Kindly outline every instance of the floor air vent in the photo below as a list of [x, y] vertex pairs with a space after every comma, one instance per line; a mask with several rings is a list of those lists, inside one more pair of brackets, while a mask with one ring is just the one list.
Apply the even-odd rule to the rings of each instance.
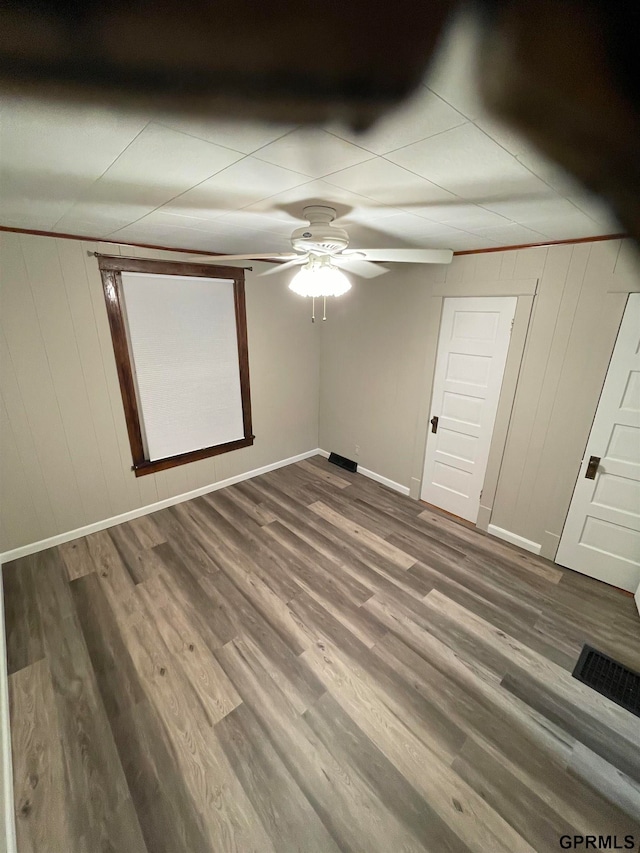
[[582, 650], [580, 656], [572, 674], [577, 679], [632, 713], [640, 717], [640, 674], [631, 670], [604, 654], [585, 644]]
[[354, 473], [357, 472], [357, 463], [354, 461], [333, 452], [331, 452], [329, 456], [329, 462], [337, 465], [342, 468]]

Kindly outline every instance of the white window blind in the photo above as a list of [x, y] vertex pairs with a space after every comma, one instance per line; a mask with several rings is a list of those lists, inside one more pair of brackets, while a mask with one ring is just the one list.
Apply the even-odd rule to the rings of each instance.
[[133, 360], [140, 419], [147, 458], [153, 461], [241, 439], [244, 434], [233, 280], [126, 272], [122, 271], [122, 280], [130, 346]]

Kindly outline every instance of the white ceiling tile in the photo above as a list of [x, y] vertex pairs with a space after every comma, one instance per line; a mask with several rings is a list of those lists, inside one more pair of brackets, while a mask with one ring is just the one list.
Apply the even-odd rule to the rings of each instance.
[[153, 119], [163, 125], [193, 136], [234, 150], [244, 154], [250, 154], [284, 135], [294, 129], [295, 125], [283, 125], [264, 122], [214, 119], [192, 119], [179, 116], [159, 115]]
[[467, 233], [459, 232], [459, 234], [446, 238], [441, 238], [441, 247], [450, 249], [454, 251], [467, 251], [471, 249], [493, 248], [499, 245], [497, 242], [488, 238]]
[[477, 67], [477, 58], [479, 51], [479, 29], [477, 17], [472, 13], [461, 12], [457, 14], [448, 29], [433, 59], [425, 83], [435, 92], [454, 108], [468, 118], [472, 119], [481, 114], [483, 110], [476, 82], [478, 78]]
[[281, 239], [273, 235], [262, 232], [256, 232], [246, 229], [221, 229], [213, 235], [212, 243], [216, 252], [237, 253], [265, 253], [269, 252], [282, 253], [290, 251], [291, 247], [289, 240]]
[[474, 125], [469, 123], [391, 153], [386, 156], [395, 163], [462, 197], [478, 202], [502, 196], [508, 197], [547, 191], [548, 187], [540, 179], [533, 175], [511, 155]]
[[188, 188], [213, 175], [241, 159], [244, 155], [231, 150], [151, 122], [101, 178], [99, 183], [108, 187], [111, 183], [137, 187], [141, 198], [146, 199], [152, 190], [159, 197], [164, 196], [178, 185], [181, 189]]
[[5, 180], [0, 182], [0, 224], [10, 227], [21, 227], [40, 230], [49, 230], [65, 211], [73, 203], [73, 199], [56, 197], [43, 198], [39, 197], [37, 184], [22, 185], [11, 182]]
[[47, 202], [40, 202], [36, 211], [19, 203], [17, 199], [14, 205], [12, 200], [0, 199], [0, 224], [6, 227], [49, 231], [60, 214], [59, 205], [52, 205]]
[[283, 192], [263, 199], [247, 207], [246, 210], [262, 213], [267, 213], [270, 217], [287, 223], [294, 227], [303, 222], [302, 216], [304, 207], [311, 204], [323, 204], [335, 208], [338, 218], [349, 214], [351, 210], [365, 206], [371, 206], [381, 211], [388, 209], [371, 199], [362, 196], [322, 180], [313, 180]]
[[[151, 243], [170, 246], [177, 246], [170, 237], [174, 237], [177, 232], [158, 225], [145, 225], [143, 219], [141, 221], [114, 231], [107, 236], [110, 241]], [[183, 248], [189, 248], [192, 246], [186, 246]]]
[[472, 231], [478, 228], [509, 224], [510, 219], [479, 206], [461, 201], [453, 204], [444, 204], [436, 203], [431, 206], [419, 207], [413, 207], [412, 213], [430, 220], [443, 223], [464, 230]]
[[485, 208], [498, 214], [509, 220], [525, 225], [544, 218], [555, 219], [573, 215], [577, 209], [567, 200], [555, 194], [549, 190], [546, 196], [493, 201], [489, 201], [484, 204]]
[[2, 120], [0, 124], [1, 169], [7, 172], [32, 173], [42, 177], [79, 176], [95, 179], [108, 167], [147, 124], [148, 117], [122, 111], [71, 105], [58, 102], [48, 103], [19, 98], [9, 98], [2, 101]]
[[569, 196], [578, 192], [580, 188], [578, 182], [561, 167], [537, 152], [531, 150], [522, 152], [517, 155], [517, 161], [539, 177], [546, 184], [560, 196]]
[[288, 238], [280, 238], [276, 235], [263, 232], [256, 232], [249, 229], [235, 228], [231, 226], [224, 226], [220, 223], [216, 223], [216, 229], [210, 237], [212, 251], [231, 253], [246, 253], [250, 252], [261, 253], [272, 252], [277, 253], [291, 251], [291, 246]]
[[388, 206], [381, 206], [373, 202], [373, 206], [354, 206], [351, 211], [340, 218], [340, 224], [353, 223], [372, 225], [379, 224], [383, 227], [382, 221], [392, 216], [396, 216], [404, 212], [401, 209]]
[[216, 247], [213, 251], [231, 253], [265, 253], [269, 252], [282, 253], [291, 251], [291, 245], [288, 239], [279, 239], [275, 235], [243, 229], [236, 229], [232, 231], [227, 231], [214, 234], [214, 243]]
[[476, 125], [515, 157], [517, 161], [539, 177], [560, 196], [567, 196], [578, 192], [578, 186], [575, 180], [562, 168], [553, 162], [524, 138], [521, 134], [507, 125], [483, 113], [473, 121]]
[[[521, 225], [517, 223], [511, 223], [503, 226], [475, 229], [473, 233], [475, 236], [484, 237], [494, 241], [498, 244], [504, 246], [543, 242], [546, 236], [534, 230]], [[469, 241], [471, 245], [474, 243], [473, 235]]]
[[474, 123], [495, 141], [512, 154], [516, 155], [527, 152], [534, 153], [534, 149], [522, 134], [508, 125], [490, 116], [483, 109], [482, 113], [474, 118]]
[[332, 126], [330, 131], [301, 129], [256, 122], [212, 121], [160, 115], [147, 124], [150, 116], [11, 98], [0, 99], [0, 223], [19, 228], [31, 228], [213, 251], [288, 251], [290, 232], [302, 223], [302, 210], [308, 203], [335, 206], [339, 223], [348, 227], [352, 247], [433, 246], [468, 249], [598, 235], [620, 230], [606, 209], [519, 136], [486, 117], [474, 93], [473, 53], [475, 33], [463, 16], [451, 30], [429, 81], [437, 95], [422, 86], [416, 95], [362, 136]]
[[484, 114], [474, 120], [475, 124], [501, 146], [514, 156], [516, 160], [536, 175], [558, 194], [564, 196], [569, 195], [576, 191], [576, 182], [567, 172], [539, 151], [515, 129]]
[[491, 248], [498, 248], [503, 244], [498, 241], [492, 240], [486, 237], [482, 237], [474, 234], [470, 234], [460, 241], [460, 245], [452, 245], [448, 247], [456, 251], [474, 251]]
[[184, 193], [165, 206], [169, 211], [206, 218], [217, 218], [221, 211], [230, 211], [245, 207], [263, 199], [308, 182], [308, 177], [252, 157], [246, 157], [192, 189]]
[[383, 154], [460, 125], [467, 119], [425, 86], [421, 86], [419, 91], [398, 107], [380, 119], [370, 130], [359, 134], [340, 127], [330, 128], [331, 132], [376, 154]]
[[367, 196], [380, 202], [400, 208], [406, 205], [443, 201], [455, 201], [455, 196], [430, 182], [382, 158], [377, 158], [325, 177], [325, 181], [363, 196]]
[[354, 250], [368, 248], [380, 248], [384, 249], [391, 248], [402, 248], [408, 245], [414, 245], [405, 236], [401, 236], [397, 233], [393, 233], [378, 226], [376, 222], [365, 223], [357, 222], [349, 222], [341, 221], [341, 225], [348, 231], [350, 241], [348, 246]]
[[155, 210], [132, 224], [116, 230], [108, 236], [120, 238], [124, 232], [128, 234], [136, 234], [148, 236], [157, 231], [157, 233], [165, 235], [173, 233], [189, 232], [194, 234], [206, 235], [210, 238], [214, 224], [213, 221], [207, 220], [202, 221], [178, 216], [173, 216], [166, 214], [161, 210]]
[[604, 234], [608, 231], [617, 232], [622, 230], [614, 215], [608, 206], [600, 199], [594, 196], [581, 192], [580, 194], [571, 196], [570, 201], [590, 218], [601, 225], [604, 229]]
[[204, 251], [216, 251], [211, 248], [212, 239], [211, 234], [194, 229], [182, 229], [163, 225], [153, 221], [147, 222], [143, 219], [134, 224], [115, 231], [109, 235], [109, 240], [137, 243], [148, 243], [179, 248], [198, 248]]
[[381, 221], [381, 227], [385, 233], [391, 234], [401, 239], [408, 245], [414, 245], [418, 247], [438, 248], [449, 248], [449, 242], [453, 240], [462, 241], [469, 236], [460, 230], [440, 223], [432, 222], [408, 213], [402, 213]]
[[5, 223], [11, 218], [26, 219], [30, 228], [50, 229], [108, 167], [147, 124], [147, 117], [109, 110], [47, 103], [15, 98], [2, 100], [2, 119], [0, 124], [0, 216]]
[[163, 206], [155, 210], [146, 216], [144, 221], [152, 221], [168, 225], [172, 227], [189, 228], [206, 231], [210, 231], [215, 221], [223, 216], [227, 211], [221, 209], [217, 211], [217, 216], [213, 215], [215, 211], [206, 211], [204, 215], [194, 215], [194, 216], [183, 214], [168, 206]]
[[26, 220], [27, 228], [50, 230], [55, 224], [71, 207], [79, 196], [90, 186], [92, 181], [80, 176], [70, 177], [65, 180], [43, 178], [32, 173], [3, 172], [0, 176], [0, 224], [9, 225], [9, 220]]
[[272, 219], [289, 224], [292, 228], [297, 227], [294, 223], [301, 221], [302, 213], [304, 206], [309, 203], [324, 203], [331, 205], [332, 197], [324, 194], [323, 187], [333, 191], [335, 188], [320, 181], [312, 180], [307, 178], [304, 183], [286, 190], [260, 199], [244, 208], [247, 211], [270, 216]]
[[251, 231], [273, 233], [280, 235], [288, 236], [295, 225], [293, 221], [291, 226], [276, 218], [271, 216], [250, 211], [245, 208], [225, 215], [216, 221], [216, 225], [229, 225]]
[[141, 132], [116, 161], [67, 213], [57, 222], [56, 230], [71, 232], [81, 223], [95, 221], [97, 211], [109, 232], [128, 225], [188, 189], [243, 157], [238, 153], [152, 123]]
[[149, 206], [129, 205], [107, 205], [101, 206], [86, 204], [77, 204], [58, 221], [50, 230], [59, 233], [65, 233], [91, 237], [106, 237], [114, 231], [134, 222], [149, 213]]
[[145, 205], [149, 211], [243, 158], [241, 154], [151, 122], [136, 138], [92, 187], [84, 198], [85, 202], [103, 204], [109, 202], [131, 203]]
[[550, 239], [577, 239], [603, 235], [603, 227], [580, 211], [574, 208], [574, 213], [556, 218], [546, 216], [539, 219], [530, 219], [527, 225]]
[[290, 247], [289, 241], [275, 235], [235, 227], [218, 221], [207, 223], [210, 228], [202, 230], [191, 227], [185, 228], [169, 223], [164, 219], [160, 219], [155, 212], [132, 225], [114, 232], [109, 238], [129, 242], [156, 243], [164, 246], [198, 249], [205, 251], [234, 253], [249, 252], [278, 252], [287, 251]]
[[319, 178], [372, 158], [371, 152], [319, 129], [301, 128], [262, 148], [255, 154], [257, 158], [315, 178]]
[[494, 202], [487, 205], [492, 210], [551, 239], [567, 239], [601, 235], [603, 231], [603, 225], [591, 218], [567, 199], [556, 196], [545, 198], [523, 199], [518, 201]]

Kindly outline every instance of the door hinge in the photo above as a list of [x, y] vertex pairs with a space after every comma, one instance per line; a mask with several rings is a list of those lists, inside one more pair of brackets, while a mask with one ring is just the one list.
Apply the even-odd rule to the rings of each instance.
[[510, 333], [513, 329], [514, 324], [515, 320], [515, 317], [511, 320], [510, 329]]

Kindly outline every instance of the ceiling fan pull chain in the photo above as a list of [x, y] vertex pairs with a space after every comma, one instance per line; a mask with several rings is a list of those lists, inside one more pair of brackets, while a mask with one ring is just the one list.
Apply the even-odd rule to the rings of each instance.
[[315, 297], [312, 297], [312, 323], [315, 323]]
[[326, 296], [324, 296], [323, 299], [323, 321], [326, 321]]

